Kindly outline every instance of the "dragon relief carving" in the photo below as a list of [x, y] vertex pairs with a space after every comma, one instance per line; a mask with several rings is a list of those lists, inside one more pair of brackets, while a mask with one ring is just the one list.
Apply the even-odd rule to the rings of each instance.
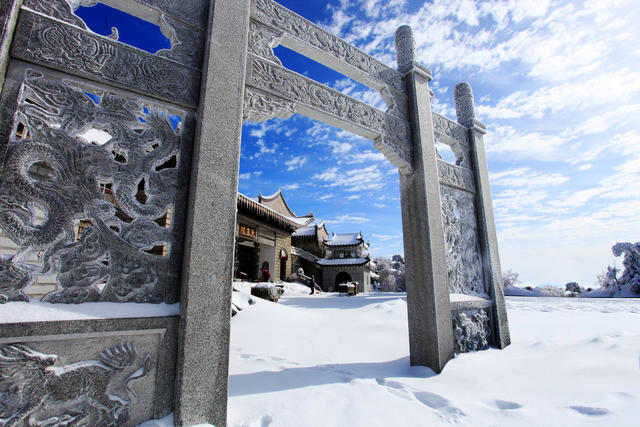
[[347, 96], [324, 85], [302, 76], [274, 63], [254, 56], [250, 61], [251, 75], [248, 84], [264, 92], [275, 94], [279, 97], [307, 106], [315, 110], [332, 116], [380, 134], [385, 137], [385, 141], [392, 140], [399, 145], [406, 147], [406, 151], [400, 153], [404, 162], [411, 163], [411, 157], [406, 155], [410, 153], [411, 141], [410, 127], [408, 122], [397, 117], [388, 114]]
[[482, 266], [480, 259], [479, 246], [477, 235], [477, 224], [475, 209], [474, 194], [444, 186], [440, 186], [442, 209], [442, 215], [445, 234], [445, 243], [449, 289], [450, 293], [460, 293], [488, 298], [484, 285]]
[[116, 426], [125, 424], [129, 417], [128, 413], [130, 405], [136, 401], [136, 394], [130, 386], [131, 382], [148, 374], [151, 368], [151, 355], [139, 357], [134, 346], [128, 343], [120, 343], [101, 351], [97, 359], [81, 361], [61, 366], [55, 366], [58, 359], [58, 355], [41, 353], [23, 344], [13, 344], [0, 346], [0, 425], [7, 426], [23, 425], [28, 426]]
[[472, 309], [458, 312], [453, 319], [453, 324], [455, 344], [455, 353], [461, 353], [482, 350], [489, 347], [489, 338], [491, 331], [489, 323], [490, 321], [489, 317], [484, 309]]
[[[89, 301], [140, 302], [162, 302], [166, 284], [159, 276], [167, 267], [173, 241], [172, 226], [167, 221], [167, 212], [173, 208], [176, 194], [181, 136], [172, 126], [167, 114], [145, 107], [141, 102], [106, 92], [96, 101], [70, 83], [47, 77], [27, 68], [14, 119], [14, 130], [23, 127], [21, 132], [14, 132], [9, 141], [0, 189], [0, 228], [19, 248], [18, 252], [0, 261], [0, 302], [29, 299], [23, 292], [39, 275], [57, 272], [57, 281], [61, 289], [50, 292], [42, 299], [49, 302], [76, 303]], [[112, 137], [101, 144], [84, 142], [80, 137], [90, 129], [98, 129]], [[48, 169], [48, 174], [33, 175], [35, 165]], [[29, 264], [25, 260], [37, 253], [40, 265]], [[158, 245], [167, 249], [164, 255], [152, 253]], [[38, 211], [44, 212], [44, 220], [38, 218]], [[79, 220], [86, 226], [82, 231], [78, 225]]]

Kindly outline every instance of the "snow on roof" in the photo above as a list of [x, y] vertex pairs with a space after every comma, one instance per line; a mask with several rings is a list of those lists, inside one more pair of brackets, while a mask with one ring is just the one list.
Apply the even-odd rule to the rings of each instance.
[[297, 229], [292, 235], [293, 236], [310, 236], [315, 235], [316, 231], [316, 226], [314, 225], [310, 225], [305, 227]]
[[332, 237], [323, 243], [327, 246], [349, 246], [358, 245], [364, 242], [360, 231], [356, 233], [333, 234]]
[[323, 258], [316, 261], [317, 264], [323, 266], [329, 266], [352, 265], [361, 265], [366, 264], [370, 260], [367, 258], [343, 258], [329, 259]]

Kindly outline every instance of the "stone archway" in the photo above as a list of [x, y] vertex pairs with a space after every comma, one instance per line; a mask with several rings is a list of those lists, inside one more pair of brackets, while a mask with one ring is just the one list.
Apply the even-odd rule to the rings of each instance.
[[345, 283], [353, 281], [351, 277], [347, 272], [343, 271], [337, 274], [335, 278], [335, 288], [337, 291], [338, 285]]

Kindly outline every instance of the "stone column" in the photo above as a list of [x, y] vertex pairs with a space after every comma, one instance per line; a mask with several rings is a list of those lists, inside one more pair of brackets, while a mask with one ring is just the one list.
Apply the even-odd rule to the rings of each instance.
[[476, 196], [478, 233], [480, 241], [485, 283], [489, 294], [493, 302], [492, 318], [495, 345], [500, 348], [504, 348], [510, 344], [510, 336], [508, 326], [500, 264], [490, 188], [488, 170], [483, 137], [486, 132], [486, 126], [476, 119], [472, 89], [468, 83], [461, 83], [455, 86], [454, 96], [458, 123], [468, 128], [472, 154], [472, 167], [474, 171], [476, 184]]
[[428, 82], [432, 79], [430, 70], [415, 61], [415, 44], [410, 26], [402, 26], [397, 29], [395, 39], [399, 71], [405, 75], [410, 108], [409, 119], [412, 123], [414, 171], [408, 174], [400, 173], [400, 186], [406, 271], [406, 281], [411, 365], [426, 365], [437, 372], [441, 372], [446, 362], [453, 357], [454, 351], [452, 319], [448, 285], [445, 248], [437, 164]]
[[226, 424], [231, 295], [239, 161], [246, 55], [250, 1], [216, 0], [211, 2], [209, 18], [208, 42], [204, 57], [198, 120], [194, 145], [185, 245], [181, 299], [181, 317], [175, 395], [175, 423], [180, 426], [207, 423], [220, 427]]
[[6, 71], [9, 61], [9, 52], [18, 15], [22, 0], [3, 0], [0, 4], [0, 90], [2, 89]]

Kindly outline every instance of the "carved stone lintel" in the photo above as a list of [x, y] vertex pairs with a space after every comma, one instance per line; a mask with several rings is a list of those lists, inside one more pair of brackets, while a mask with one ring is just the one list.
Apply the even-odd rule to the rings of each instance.
[[[157, 56], [165, 57], [194, 68], [200, 68], [202, 60], [203, 38], [202, 31], [190, 27], [166, 13], [151, 10], [159, 16], [160, 21], [159, 26], [162, 32], [170, 39], [172, 48], [156, 51]], [[82, 19], [73, 13], [80, 6], [92, 7], [99, 2], [95, 0], [25, 0], [24, 5], [35, 11], [88, 31], [90, 30]], [[118, 41], [118, 28], [112, 27], [112, 36], [106, 36], [110, 39]], [[194, 7], [182, 1], [180, 5], [185, 8]], [[138, 8], [146, 8], [145, 6], [137, 5]], [[151, 4], [154, 0], [146, 0]], [[162, 2], [155, 0], [156, 4]]]
[[489, 346], [489, 338], [491, 334], [490, 321], [489, 317], [484, 309], [471, 309], [458, 312], [453, 319], [453, 324], [455, 344], [455, 353], [462, 353], [487, 349]]
[[0, 390], [2, 390], [2, 417], [3, 425], [93, 425], [124, 425], [129, 417], [129, 407], [136, 397], [129, 385], [133, 381], [147, 375], [151, 368], [151, 356], [148, 354], [141, 358], [132, 344], [122, 343], [111, 346], [98, 355], [95, 360], [87, 360], [61, 366], [56, 366], [58, 355], [41, 353], [23, 344], [16, 343], [0, 346]]
[[469, 192], [475, 193], [475, 183], [472, 170], [465, 168], [450, 164], [442, 160], [438, 160], [437, 164], [438, 164], [439, 179], [441, 184], [443, 184], [459, 188]]
[[17, 32], [26, 42], [26, 47], [14, 45], [12, 53], [16, 56], [32, 61], [42, 62], [52, 66], [85, 76], [94, 76], [128, 88], [142, 91], [184, 104], [195, 105], [197, 101], [200, 77], [199, 72], [166, 60], [156, 55], [149, 54], [97, 35], [23, 10]]
[[252, 20], [249, 25], [249, 37], [247, 49], [251, 53], [255, 55], [274, 62], [279, 65], [282, 65], [280, 60], [273, 54], [273, 48], [280, 44], [282, 37], [282, 33], [274, 30], [256, 21]]
[[432, 112], [432, 118], [434, 129], [436, 136], [440, 135], [452, 142], [459, 142], [457, 143], [468, 145], [468, 130], [463, 126], [437, 113]]
[[245, 87], [243, 111], [243, 121], [263, 121], [275, 118], [281, 118], [286, 119], [291, 117], [295, 112], [295, 103], [292, 101], [287, 101], [281, 98], [247, 87]]
[[480, 255], [474, 194], [441, 185], [442, 218], [444, 227], [447, 268], [447, 273], [450, 293], [459, 293], [487, 298]]
[[257, 0], [255, 13], [253, 17], [263, 23], [278, 29], [291, 36], [360, 71], [368, 76], [381, 82], [399, 92], [405, 93], [405, 88], [402, 82], [402, 75], [396, 71], [350, 44], [282, 6], [271, 0]]
[[168, 58], [193, 68], [200, 69], [202, 65], [202, 56], [204, 41], [202, 32], [187, 26], [167, 15], [163, 14], [161, 18], [161, 23], [160, 27], [163, 33], [167, 35], [171, 42], [171, 48], [159, 50], [156, 54], [159, 56]]
[[259, 90], [296, 103], [296, 111], [300, 113], [303, 107], [330, 117], [334, 125], [339, 127], [344, 126], [366, 138], [374, 139], [382, 136], [386, 142], [397, 144], [406, 148], [398, 152], [404, 162], [410, 163], [411, 132], [409, 123], [396, 116], [390, 115], [341, 93], [324, 85], [307, 78], [269, 61], [251, 55], [249, 59], [250, 75], [247, 84]]

